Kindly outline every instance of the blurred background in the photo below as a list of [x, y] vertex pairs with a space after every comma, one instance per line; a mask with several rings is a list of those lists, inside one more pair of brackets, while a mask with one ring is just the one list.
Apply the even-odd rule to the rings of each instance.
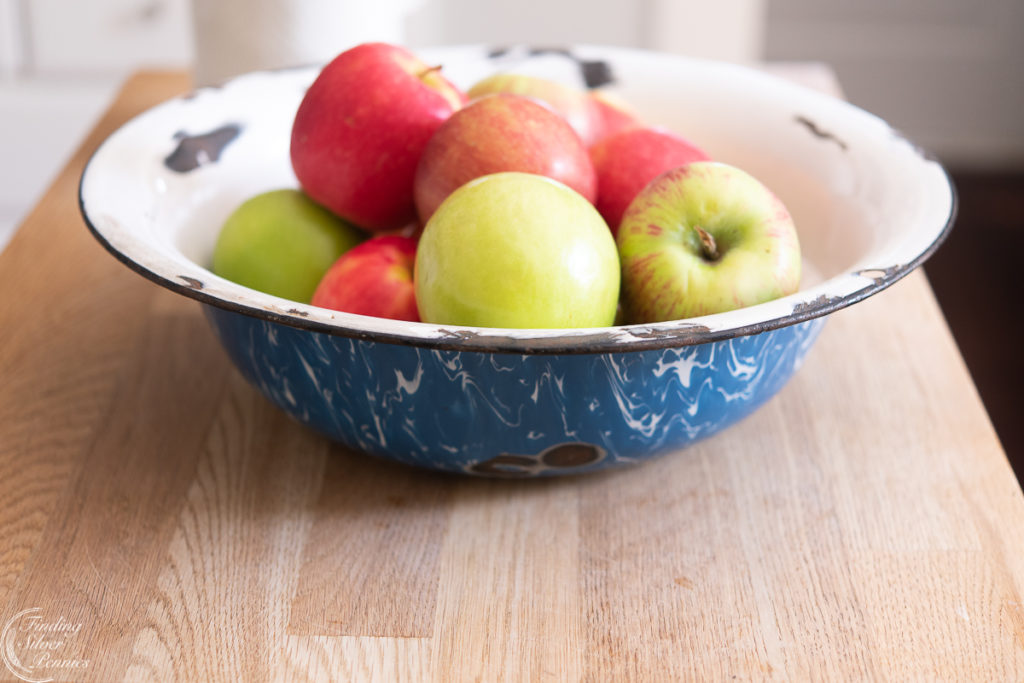
[[1019, 478], [1024, 470], [1024, 422], [1018, 388], [1024, 380], [1022, 285], [1016, 261], [1024, 257], [1024, 2], [1017, 0], [718, 0], [712, 3], [693, 0], [375, 0], [366, 4], [336, 0], [0, 0], [0, 249], [131, 71], [143, 68], [192, 69], [198, 83], [211, 83], [247, 69], [324, 61], [347, 46], [370, 39], [405, 43], [412, 47], [451, 43], [560, 45], [594, 43], [640, 47], [740, 62], [818, 61], [833, 67], [849, 101], [881, 116], [940, 158], [951, 172], [960, 194], [960, 216], [951, 238], [925, 268]]

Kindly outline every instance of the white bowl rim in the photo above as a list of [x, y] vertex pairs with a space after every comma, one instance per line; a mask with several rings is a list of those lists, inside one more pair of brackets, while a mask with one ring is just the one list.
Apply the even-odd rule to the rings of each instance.
[[[914, 270], [939, 248], [953, 227], [959, 204], [954, 184], [939, 161], [898, 131], [889, 127], [893, 140], [908, 145], [924, 161], [937, 167], [949, 191], [949, 211], [943, 224], [930, 227], [926, 239], [914, 245], [914, 256], [901, 262], [844, 272], [808, 289], [766, 303], [726, 312], [674, 321], [595, 328], [561, 329], [505, 329], [399, 321], [329, 310], [272, 296], [217, 277], [197, 263], [192, 269], [158, 259], [156, 264], [144, 262], [136, 242], [120, 240], [129, 229], [117, 223], [105, 223], [90, 211], [87, 185], [96, 160], [123, 129], [155, 110], [191, 98], [210, 87], [196, 89], [149, 108], [123, 123], [94, 150], [82, 171], [78, 191], [79, 208], [88, 229], [102, 246], [129, 268], [165, 288], [211, 306], [300, 329], [354, 339], [443, 350], [532, 355], [618, 353], [691, 346], [770, 331], [829, 315], [886, 289]], [[778, 82], [779, 86], [801, 91], [803, 97], [833, 102], [852, 113], [880, 121], [878, 117], [852, 104], [799, 86], [748, 66], [653, 52], [641, 49], [576, 44], [567, 49], [624, 55], [652, 55]], [[229, 89], [233, 83], [245, 77], [308, 70], [315, 74], [321, 65], [251, 72], [227, 81], [215, 89]], [[466, 45], [446, 47], [440, 50], [493, 50], [493, 46]], [[416, 51], [429, 55], [430, 49]]]

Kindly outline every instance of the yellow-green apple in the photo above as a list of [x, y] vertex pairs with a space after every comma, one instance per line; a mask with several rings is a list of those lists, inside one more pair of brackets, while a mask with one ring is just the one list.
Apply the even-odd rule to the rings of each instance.
[[440, 207], [424, 228], [416, 257], [415, 284], [420, 313], [424, 321], [443, 324], [512, 328], [561, 328], [611, 326], [616, 316], [620, 275], [615, 243], [599, 214], [583, 196], [555, 180], [532, 174], [508, 172], [481, 177], [457, 189]]
[[437, 131], [424, 149], [416, 174], [414, 186], [415, 203], [421, 220], [425, 223], [448, 195], [473, 178], [498, 172], [515, 171], [547, 176], [566, 184], [592, 202], [595, 198], [596, 176], [587, 149], [565, 120], [532, 99], [512, 94], [500, 93], [475, 100], [451, 116]]
[[626, 213], [617, 236], [625, 307], [630, 322], [639, 323], [681, 319], [731, 310], [772, 300], [795, 292], [799, 285], [801, 265], [799, 240], [791, 216], [781, 201], [760, 181], [739, 168], [718, 162], [695, 162], [668, 171], [654, 179], [633, 201]]
[[622, 98], [611, 92], [600, 89], [589, 91], [588, 96], [592, 99], [598, 113], [598, 129], [595, 138], [595, 142], [626, 128], [643, 125], [640, 115], [626, 102]]
[[596, 102], [589, 97], [587, 92], [561, 83], [533, 76], [510, 73], [499, 73], [486, 78], [473, 85], [466, 93], [471, 100], [497, 93], [509, 93], [533, 98], [540, 101], [562, 116], [577, 133], [587, 146], [596, 141], [602, 124], [601, 115]]
[[372, 238], [345, 253], [331, 267], [323, 277], [312, 298], [312, 305], [347, 312], [400, 320], [419, 321], [413, 285], [413, 270], [417, 241], [411, 237], [395, 235], [380, 235]]
[[439, 67], [430, 66], [402, 47], [381, 43], [364, 43], [342, 53], [324, 67], [306, 93], [296, 113], [291, 134], [291, 162], [299, 182], [310, 197], [346, 219], [370, 231], [391, 230], [406, 224], [415, 216], [412, 189], [416, 166], [427, 141], [444, 121], [465, 102], [465, 95], [440, 74]]
[[259, 194], [243, 202], [227, 219], [220, 230], [212, 258], [212, 269], [215, 274], [253, 289], [298, 302], [308, 303], [320, 279], [337, 258], [365, 238], [363, 233], [312, 201], [298, 190], [282, 189]]
[[708, 160], [709, 156], [693, 143], [665, 129], [650, 127], [630, 127], [606, 137], [590, 148], [590, 154], [597, 176], [598, 188], [596, 206], [615, 235], [624, 212], [637, 194], [655, 177], [668, 170], [690, 162]]

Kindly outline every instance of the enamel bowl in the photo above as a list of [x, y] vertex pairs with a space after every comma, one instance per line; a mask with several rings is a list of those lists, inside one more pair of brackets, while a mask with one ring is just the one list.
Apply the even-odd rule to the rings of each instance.
[[126, 265], [166, 288], [200, 301], [213, 330], [242, 374], [272, 402], [301, 422], [353, 449], [428, 468], [481, 475], [519, 477], [580, 472], [644, 461], [710, 436], [754, 411], [784, 385], [808, 353], [828, 314], [879, 292], [915, 268], [936, 249], [951, 227], [956, 204], [953, 189], [942, 167], [877, 117], [848, 104], [747, 68], [641, 51], [583, 46], [560, 50], [471, 46], [420, 51], [463, 88], [494, 71], [515, 70], [587, 87], [607, 87], [635, 107], [648, 123], [663, 125], [699, 143], [713, 158], [741, 167], [766, 183], [791, 209], [805, 256], [802, 289], [792, 296], [736, 311], [674, 322], [583, 330], [510, 330], [399, 322], [336, 312], [273, 297], [216, 277], [208, 268], [218, 229], [229, 213], [247, 197], [266, 190], [297, 186], [287, 157], [291, 120], [316, 67], [255, 73], [163, 103], [130, 121], [102, 144], [83, 173], [80, 190], [81, 211], [96, 238]]

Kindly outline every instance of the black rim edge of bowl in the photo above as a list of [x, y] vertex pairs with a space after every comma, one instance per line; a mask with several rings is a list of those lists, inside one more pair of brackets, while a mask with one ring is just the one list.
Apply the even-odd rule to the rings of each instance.
[[[761, 333], [801, 323], [827, 315], [856, 303], [896, 283], [923, 263], [941, 246], [953, 228], [958, 211], [959, 201], [955, 186], [943, 164], [906, 136], [889, 127], [901, 139], [908, 143], [922, 159], [936, 164], [942, 173], [950, 193], [951, 204], [946, 223], [928, 247], [908, 263], [876, 269], [884, 274], [871, 284], [844, 296], [827, 298], [807, 304], [790, 314], [740, 327], [716, 330], [681, 320], [676, 327], [653, 330], [644, 324], [605, 328], [597, 332], [566, 337], [517, 338], [479, 332], [474, 329], [453, 327], [448, 336], [427, 338], [396, 333], [370, 331], [308, 319], [300, 315], [278, 312], [225, 300], [192, 286], [178, 282], [153, 271], [129, 257], [111, 244], [93, 223], [86, 210], [83, 189], [86, 176], [95, 157], [105, 144], [124, 127], [149, 111], [151, 107], [129, 118], [108, 135], [90, 154], [79, 179], [78, 190], [79, 212], [93, 237], [115, 258], [132, 270], [160, 286], [203, 303], [235, 313], [310, 331], [359, 340], [448, 351], [462, 351], [524, 355], [582, 355], [637, 352], [691, 346]], [[622, 342], [621, 335], [630, 333], [631, 328], [638, 330], [636, 341]], [[188, 98], [203, 88], [198, 88], [165, 101]], [[433, 325], [443, 331], [445, 326]]]

